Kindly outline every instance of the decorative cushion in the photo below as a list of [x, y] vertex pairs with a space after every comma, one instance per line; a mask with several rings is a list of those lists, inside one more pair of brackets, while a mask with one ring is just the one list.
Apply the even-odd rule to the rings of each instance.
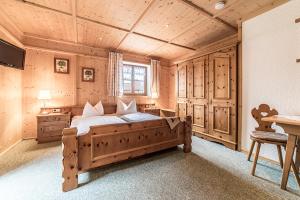
[[83, 110], [82, 117], [88, 117], [97, 116], [104, 115], [104, 111], [103, 106], [101, 101], [100, 101], [93, 107], [88, 101], [85, 105]]
[[288, 136], [285, 134], [273, 132], [257, 131], [253, 131], [251, 134], [251, 138], [253, 139], [264, 140], [272, 142], [272, 141], [277, 142], [287, 142]]
[[135, 99], [133, 100], [127, 105], [122, 101], [120, 100], [118, 100], [117, 105], [117, 113], [115, 114], [121, 115], [135, 113], [137, 112], [137, 108]]

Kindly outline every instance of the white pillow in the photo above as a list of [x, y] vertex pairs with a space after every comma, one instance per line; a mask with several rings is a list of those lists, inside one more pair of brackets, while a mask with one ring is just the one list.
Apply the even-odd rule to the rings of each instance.
[[93, 107], [88, 101], [85, 105], [83, 110], [82, 117], [88, 117], [95, 116], [104, 115], [104, 110], [102, 104], [102, 102], [100, 101]]
[[94, 107], [97, 111], [99, 114], [100, 115], [104, 115], [104, 109], [101, 101], [99, 101]]
[[120, 115], [135, 113], [137, 112], [137, 108], [135, 99], [133, 100], [127, 105], [122, 101], [120, 100], [118, 100], [117, 105], [117, 114]]

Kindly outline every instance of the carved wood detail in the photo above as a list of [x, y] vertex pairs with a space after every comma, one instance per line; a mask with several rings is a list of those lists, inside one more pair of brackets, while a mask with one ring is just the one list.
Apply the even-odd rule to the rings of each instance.
[[75, 128], [67, 128], [69, 129], [64, 129], [63, 134], [62, 140], [63, 148], [63, 161], [62, 159], [63, 165], [63, 170], [62, 174], [63, 180], [62, 188], [64, 192], [69, 191], [78, 187], [78, 144], [76, 135], [77, 133], [77, 129]]
[[271, 132], [275, 132], [275, 129], [271, 128], [272, 124], [273, 124], [272, 122], [262, 121], [261, 119], [264, 117], [270, 117], [276, 115], [278, 115], [278, 111], [274, 109], [271, 109], [269, 105], [265, 104], [261, 104], [261, 106], [260, 104], [257, 110], [257, 108], [253, 108], [251, 112], [251, 113], [253, 117], [257, 122], [259, 126], [254, 129], [257, 131], [262, 131]]

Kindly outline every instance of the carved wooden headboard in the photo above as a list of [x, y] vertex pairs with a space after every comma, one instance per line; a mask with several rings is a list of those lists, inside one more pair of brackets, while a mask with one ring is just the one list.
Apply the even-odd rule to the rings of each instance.
[[[52, 112], [56, 109], [60, 109], [60, 112], [63, 113], [71, 113], [71, 116], [80, 115], [81, 115], [83, 111], [84, 105], [76, 105], [72, 106], [61, 106], [53, 107], [41, 108], [41, 112], [45, 110], [46, 111], [49, 113], [54, 113]], [[112, 114], [116, 113], [117, 105], [118, 104], [104, 103], [103, 102], [104, 112], [106, 114]], [[137, 107], [138, 111], [143, 112], [144, 109], [147, 108], [154, 108], [155, 106], [155, 104], [137, 104]]]

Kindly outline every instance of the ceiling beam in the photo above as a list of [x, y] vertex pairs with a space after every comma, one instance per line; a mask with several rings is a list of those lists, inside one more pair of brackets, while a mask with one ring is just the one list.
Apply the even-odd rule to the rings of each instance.
[[187, 5], [194, 9], [195, 9], [199, 12], [205, 16], [206, 16], [213, 20], [223, 24], [228, 27], [236, 31], [237, 32], [238, 28], [234, 26], [227, 22], [223, 20], [218, 17], [213, 17], [215, 16], [211, 13], [207, 11], [201, 7], [188, 0], [180, 0], [178, 1], [182, 2]]
[[116, 49], [119, 49], [121, 45], [128, 36], [132, 33], [133, 33], [134, 30], [139, 22], [140, 22], [147, 12], [151, 7], [154, 4], [155, 0], [151, 0], [151, 1], [143, 12], [140, 16], [135, 22], [132, 26], [130, 30], [122, 39], [119, 43]]
[[74, 41], [77, 42], [78, 42], [78, 32], [77, 17], [77, 0], [73, 0], [71, 1], [72, 7], [72, 13], [73, 27], [74, 31], [73, 33]]
[[[76, 18], [79, 19], [86, 21], [87, 21], [101, 25], [108, 27], [126, 32], [132, 34], [134, 34], [145, 37], [146, 38], [151, 39], [165, 43], [166, 43], [179, 47], [191, 50], [195, 50], [194, 48], [188, 47], [178, 44], [173, 43], [169, 43], [169, 42], [158, 38], [146, 35], [140, 33], [134, 32], [134, 27], [135, 29], [136, 25], [132, 28], [130, 30], [126, 29], [120, 27], [105, 23], [95, 20], [94, 20], [84, 17], [77, 15], [76, 14]], [[31, 2], [29, 2], [25, 0], [15, 0], [32, 6], [33, 6], [41, 8], [47, 10], [62, 14], [67, 15], [73, 17], [73, 14], [71, 13], [66, 12], [51, 8], [48, 7], [43, 5]], [[139, 17], [142, 18], [143, 16]]]

